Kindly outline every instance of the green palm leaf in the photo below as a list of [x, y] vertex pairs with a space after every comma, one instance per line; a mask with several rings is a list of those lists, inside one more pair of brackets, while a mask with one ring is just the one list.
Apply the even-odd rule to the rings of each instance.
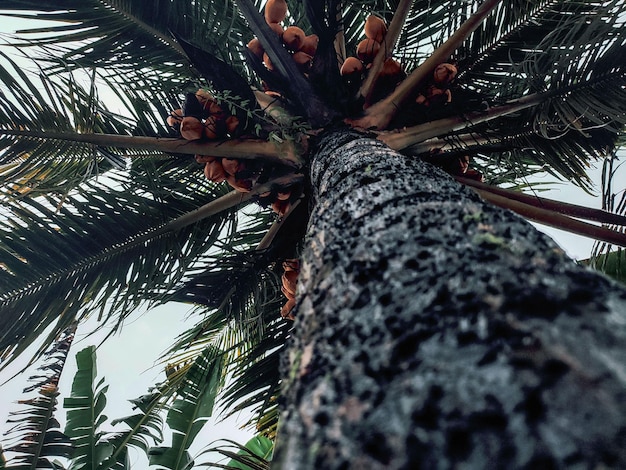
[[0, 464], [0, 468], [28, 469], [43, 468], [56, 468], [54, 458], [68, 458], [72, 453], [72, 446], [67, 436], [60, 431], [60, 425], [54, 415], [59, 394], [57, 385], [73, 340], [75, 329], [75, 325], [66, 330], [45, 353], [46, 359], [42, 365], [37, 368], [39, 372], [28, 379], [34, 384], [24, 389], [24, 394], [37, 390], [39, 396], [19, 401], [27, 408], [11, 413], [7, 422], [13, 425], [10, 430], [6, 432], [4, 436], [16, 442], [3, 449], [18, 454], [5, 466]]
[[[84, 193], [62, 197], [47, 196], [46, 202], [24, 197], [18, 206], [10, 207], [11, 216], [3, 220], [2, 227], [6, 235], [2, 241], [4, 269], [0, 273], [0, 283], [3, 287], [3, 325], [0, 346], [8, 358], [33, 339], [54, 321], [58, 322], [56, 328], [61, 330], [75, 318], [103, 308], [113, 294], [120, 294], [112, 304], [112, 312], [118, 312], [122, 318], [144, 299], [151, 298], [155, 300], [165, 295], [190, 265], [216, 241], [222, 232], [234, 218], [221, 215], [210, 217], [195, 225], [171, 232], [159, 230], [166, 222], [194, 209], [224, 190], [198, 181], [188, 173], [180, 180], [176, 180], [179, 170], [174, 170], [170, 176], [167, 170], [155, 178], [158, 167], [144, 160], [143, 167], [146, 173], [132, 172], [130, 182], [125, 173], [110, 173], [107, 181], [84, 183]], [[55, 292], [71, 286], [69, 298], [59, 299]], [[193, 179], [198, 191], [189, 194], [186, 189]], [[31, 235], [34, 226], [41, 229], [36, 237]], [[39, 292], [38, 296], [27, 296], [25, 292]], [[58, 311], [65, 314], [58, 319]]]

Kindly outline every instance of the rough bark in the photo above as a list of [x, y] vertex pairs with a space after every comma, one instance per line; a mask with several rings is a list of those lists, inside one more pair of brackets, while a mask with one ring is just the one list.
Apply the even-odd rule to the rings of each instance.
[[384, 144], [347, 130], [322, 136], [310, 166], [314, 200], [298, 288], [297, 316], [284, 370], [283, 406], [273, 469], [401, 469], [626, 468], [626, 291], [605, 277], [573, 263], [556, 244], [513, 213], [488, 205], [436, 168], [390, 151]]

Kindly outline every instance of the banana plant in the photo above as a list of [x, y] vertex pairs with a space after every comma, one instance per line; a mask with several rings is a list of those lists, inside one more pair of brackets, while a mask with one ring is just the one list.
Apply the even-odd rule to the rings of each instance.
[[224, 355], [218, 349], [211, 347], [206, 347], [202, 354], [197, 357], [192, 363], [182, 366], [182, 370], [177, 368], [171, 369], [169, 373], [172, 381], [184, 373], [184, 378], [176, 388], [174, 399], [168, 408], [166, 422], [172, 431], [172, 446], [153, 447], [148, 449], [149, 463], [159, 468], [175, 470], [187, 470], [193, 468], [194, 461], [188, 450], [197, 435], [213, 412], [216, 397], [224, 382]]

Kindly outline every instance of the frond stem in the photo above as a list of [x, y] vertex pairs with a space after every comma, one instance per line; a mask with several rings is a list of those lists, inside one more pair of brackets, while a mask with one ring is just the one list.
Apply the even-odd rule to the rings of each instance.
[[378, 134], [378, 138], [384, 142], [393, 149], [399, 151], [416, 144], [423, 142], [428, 139], [448, 134], [452, 132], [472, 127], [478, 124], [526, 109], [537, 105], [554, 96], [555, 92], [544, 92], [531, 94], [516, 100], [512, 100], [503, 105], [493, 107], [486, 111], [473, 112], [466, 115], [440, 119], [401, 130]]
[[614, 230], [580, 221], [554, 211], [537, 207], [518, 201], [513, 200], [475, 187], [471, 188], [483, 198], [483, 199], [497, 206], [511, 210], [524, 217], [555, 228], [587, 237], [621, 246], [626, 247], [626, 234]]
[[291, 142], [285, 141], [279, 144], [255, 139], [236, 139], [217, 141], [186, 140], [181, 138], [134, 136], [111, 134], [41, 131], [20, 130], [12, 129], [0, 129], [0, 135], [9, 135], [24, 137], [69, 141], [92, 144], [97, 146], [106, 147], [131, 148], [136, 149], [158, 151], [165, 153], [173, 153], [209, 155], [219, 157], [246, 159], [261, 159], [294, 167], [302, 166], [302, 161], [295, 150]]
[[474, 180], [462, 177], [455, 177], [457, 180], [465, 185], [500, 196], [536, 207], [554, 211], [569, 216], [591, 220], [602, 223], [626, 226], [626, 216], [624, 216], [603, 210], [578, 205], [535, 196], [520, 192], [494, 186]]

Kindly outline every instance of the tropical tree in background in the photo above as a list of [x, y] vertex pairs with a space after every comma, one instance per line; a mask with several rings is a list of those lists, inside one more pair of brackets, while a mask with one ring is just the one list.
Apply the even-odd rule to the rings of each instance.
[[[218, 393], [227, 410], [253, 409], [250, 422], [264, 437], [276, 438], [281, 356], [284, 409], [275, 465], [287, 468], [407, 468], [439, 462], [519, 466], [575, 464], [618, 466], [625, 461], [619, 364], [624, 336], [624, 295], [618, 286], [579, 268], [520, 219], [492, 207], [422, 160], [437, 165], [490, 200], [534, 218], [594, 236], [609, 244], [625, 244], [621, 230], [585, 225], [571, 216], [624, 226], [620, 215], [520, 197], [516, 191], [499, 191], [495, 186], [521, 189], [541, 170], [590, 189], [586, 170], [592, 162], [615, 159], [625, 120], [623, 0], [583, 2], [551, 0], [291, 2], [285, 17], [282, 2], [86, 1], [39, 2], [7, 0], [4, 16], [53, 21], [10, 37], [2, 52], [0, 116], [2, 215], [0, 351], [4, 367], [35, 343], [40, 356], [68, 326], [94, 315], [117, 329], [138, 306], [179, 300], [197, 305], [189, 330], [176, 339], [167, 357], [166, 377], [150, 405], [198, 411]], [[197, 430], [194, 411], [187, 433], [178, 427], [172, 448], [151, 448], [152, 463], [167, 468], [187, 468], [186, 444]], [[298, 24], [317, 49], [305, 52], [275, 31]], [[378, 38], [365, 28], [373, 14], [388, 24]], [[585, 403], [570, 404], [582, 390], [591, 390]], [[113, 443], [115, 456], [126, 451]]]

